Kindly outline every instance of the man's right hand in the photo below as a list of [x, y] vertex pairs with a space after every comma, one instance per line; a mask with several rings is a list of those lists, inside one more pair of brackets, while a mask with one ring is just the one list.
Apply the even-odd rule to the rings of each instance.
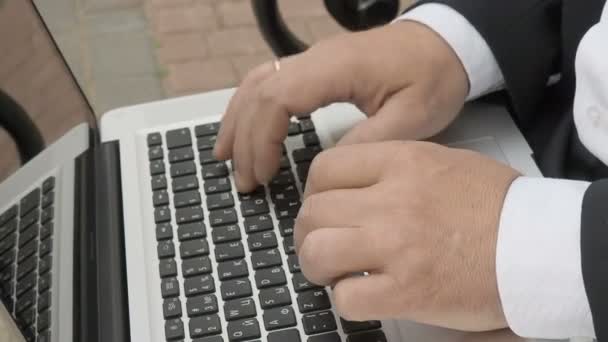
[[281, 69], [277, 71], [270, 62], [251, 71], [231, 101], [223, 120], [215, 151], [216, 157], [223, 160], [232, 159], [235, 164], [235, 173], [238, 190], [242, 192], [252, 191], [257, 185], [268, 182], [278, 169], [283, 144], [291, 115], [304, 115], [335, 102], [352, 102], [370, 118], [352, 129], [338, 144], [348, 144], [401, 139], [423, 139], [434, 135], [449, 125], [463, 106], [468, 90], [467, 75], [457, 56], [446, 42], [430, 28], [415, 22], [405, 21], [365, 32], [344, 34], [316, 44], [304, 53], [281, 60]]

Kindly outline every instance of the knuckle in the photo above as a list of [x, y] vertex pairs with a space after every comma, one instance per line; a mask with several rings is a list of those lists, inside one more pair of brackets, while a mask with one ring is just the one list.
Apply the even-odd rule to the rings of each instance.
[[326, 285], [328, 277], [331, 273], [331, 261], [328, 261], [326, 257], [326, 249], [327, 241], [325, 238], [323, 233], [319, 231], [313, 231], [307, 235], [300, 251], [299, 258], [302, 271], [307, 278], [312, 282], [319, 285]]

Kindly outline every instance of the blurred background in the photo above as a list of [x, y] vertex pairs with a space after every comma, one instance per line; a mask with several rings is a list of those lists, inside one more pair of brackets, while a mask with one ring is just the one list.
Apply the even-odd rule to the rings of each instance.
[[[114, 108], [159, 99], [236, 86], [251, 68], [273, 58], [273, 53], [264, 40], [258, 29], [250, 0], [35, 0], [69, 64], [86, 93], [98, 115]], [[280, 10], [288, 26], [303, 40], [309, 44], [344, 30], [328, 14], [322, 0], [278, 0]], [[411, 0], [401, 0], [404, 9]]]

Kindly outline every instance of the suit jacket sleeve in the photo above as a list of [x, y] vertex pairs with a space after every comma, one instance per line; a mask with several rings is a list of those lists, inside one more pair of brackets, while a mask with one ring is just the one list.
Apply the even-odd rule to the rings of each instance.
[[504, 76], [507, 89], [516, 112], [526, 115], [534, 111], [540, 103], [549, 78], [557, 69], [560, 61], [560, 36], [561, 0], [421, 0], [416, 6], [428, 3], [439, 3], [447, 5], [462, 14], [479, 32], [486, 41], [494, 54]]

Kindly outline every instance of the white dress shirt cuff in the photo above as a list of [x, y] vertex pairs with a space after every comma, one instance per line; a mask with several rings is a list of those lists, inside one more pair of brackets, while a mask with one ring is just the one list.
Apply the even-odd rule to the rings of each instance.
[[507, 194], [501, 216], [497, 246], [496, 267], [499, 292], [505, 315], [511, 329], [520, 336], [534, 338], [560, 339], [574, 337], [595, 337], [591, 313], [583, 282], [581, 261], [580, 236], [582, 201], [589, 184], [585, 182], [551, 179], [522, 177], [514, 181]]
[[428, 26], [441, 36], [452, 48], [460, 60], [468, 76], [470, 89], [467, 100], [472, 100], [489, 93], [504, 88], [504, 78], [496, 59], [486, 41], [465, 17], [447, 5], [431, 3], [419, 6], [403, 14], [396, 20], [412, 20]]

